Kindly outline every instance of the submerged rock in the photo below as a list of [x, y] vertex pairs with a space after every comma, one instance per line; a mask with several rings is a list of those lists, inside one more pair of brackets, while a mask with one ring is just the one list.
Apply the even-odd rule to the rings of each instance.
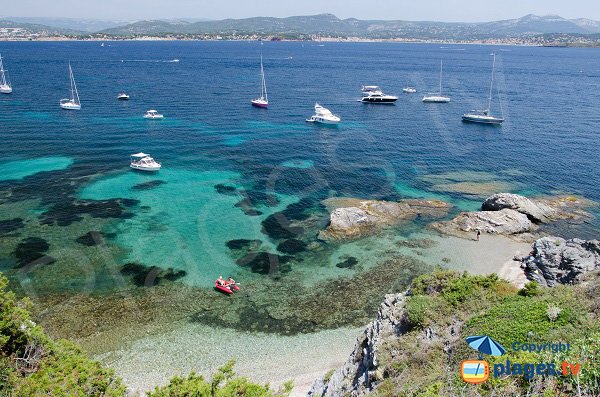
[[[17, 267], [22, 267], [28, 265], [33, 262], [45, 256], [45, 252], [47, 252], [50, 246], [47, 241], [41, 238], [35, 237], [31, 237], [23, 240], [17, 245], [13, 254], [17, 259]], [[43, 264], [52, 263], [54, 260], [51, 261]]]
[[148, 266], [135, 262], [131, 262], [121, 266], [121, 274], [128, 276], [132, 276], [132, 280], [135, 285], [141, 287], [150, 287], [158, 285], [164, 280], [175, 281], [183, 277], [187, 274], [184, 270], [175, 270], [171, 268], [164, 270], [155, 266]]
[[162, 185], [166, 183], [165, 181], [161, 180], [155, 180], [147, 182], [146, 182], [134, 185], [131, 190], [137, 190], [137, 191], [153, 189], [154, 188]]
[[84, 235], [77, 238], [75, 241], [83, 245], [88, 246], [95, 246], [99, 245], [103, 243], [103, 237], [101, 232], [95, 231], [90, 231]]
[[549, 206], [543, 203], [537, 203], [525, 197], [516, 194], [506, 193], [498, 193], [489, 197], [482, 203], [482, 211], [498, 211], [506, 208], [511, 209], [526, 215], [530, 219], [535, 222], [545, 223], [551, 221], [556, 215], [556, 211]]
[[479, 231], [492, 234], [513, 235], [528, 232], [534, 230], [535, 226], [526, 215], [511, 209], [503, 209], [498, 211], [463, 212], [451, 221], [433, 223], [431, 226], [435, 229], [445, 234], [456, 235], [460, 237], [464, 237], [464, 233]]
[[339, 268], [351, 268], [355, 267], [358, 263], [358, 260], [354, 257], [348, 257], [348, 258], [336, 264], [335, 266]]
[[349, 198], [332, 198], [324, 201], [327, 207], [338, 207], [331, 211], [329, 225], [326, 230], [319, 233], [319, 239], [339, 239], [360, 237], [373, 232], [382, 227], [421, 217], [430, 217], [437, 218], [446, 216], [451, 206], [444, 202], [437, 200], [425, 200], [411, 199], [401, 200], [397, 202], [391, 201], [364, 200]]
[[250, 267], [251, 271], [255, 273], [273, 275], [280, 272], [285, 273], [291, 270], [288, 266], [284, 266], [294, 258], [286, 255], [282, 256], [276, 254], [264, 252], [259, 252], [257, 253], [251, 253], [237, 260], [236, 263], [241, 266], [246, 266]]
[[296, 239], [289, 239], [284, 241], [277, 246], [277, 250], [286, 254], [294, 254], [305, 251], [307, 247], [307, 245], [304, 241]]
[[544, 237], [536, 241], [533, 245], [533, 250], [531, 255], [522, 259], [523, 266], [525, 270], [526, 275], [530, 280], [535, 281], [542, 285], [551, 287], [560, 284], [574, 284], [580, 282], [583, 275], [600, 267], [600, 240], [591, 240], [587, 241], [578, 239], [573, 239], [567, 240], [557, 237]]
[[5, 234], [11, 233], [20, 229], [24, 227], [24, 223], [22, 218], [15, 218], [11, 219], [5, 220], [0, 221], [0, 235]]
[[237, 193], [237, 189], [236, 187], [223, 184], [215, 184], [214, 187], [217, 193], [227, 195], [236, 195]]
[[235, 239], [227, 242], [226, 245], [230, 250], [239, 250], [246, 249], [250, 250], [259, 248], [263, 242], [260, 240], [238, 239]]

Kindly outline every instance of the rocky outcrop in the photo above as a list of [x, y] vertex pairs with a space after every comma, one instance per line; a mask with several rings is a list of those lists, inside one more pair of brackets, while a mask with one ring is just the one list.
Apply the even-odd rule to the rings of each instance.
[[407, 293], [386, 295], [384, 302], [379, 307], [377, 319], [368, 325], [356, 342], [353, 350], [347, 361], [329, 377], [325, 377], [317, 380], [307, 395], [313, 397], [363, 396], [369, 392], [377, 381], [378, 354], [383, 343], [391, 338], [399, 336], [403, 331], [404, 304]]
[[450, 221], [434, 223], [430, 226], [442, 233], [455, 236], [472, 238], [472, 234], [466, 234], [479, 230], [484, 233], [510, 235], [528, 241], [532, 241], [536, 238], [528, 233], [538, 230], [538, 225], [561, 220], [580, 222], [593, 217], [584, 209], [596, 205], [591, 201], [573, 196], [564, 196], [543, 198], [532, 200], [520, 195], [508, 193], [497, 193], [487, 198], [482, 205], [482, 211], [472, 212], [463, 212]]
[[595, 269], [600, 268], [600, 240], [591, 240], [587, 241], [579, 239], [573, 239], [567, 240], [557, 237], [545, 237], [534, 241], [532, 255], [522, 259], [522, 265], [528, 278], [542, 285], [551, 287], [560, 284], [574, 284], [580, 282], [583, 275]]
[[511, 235], [529, 232], [535, 229], [535, 225], [530, 221], [526, 215], [511, 209], [504, 209], [497, 211], [463, 212], [450, 221], [434, 223], [431, 227], [445, 234], [456, 235], [463, 238], [465, 233], [470, 233], [471, 238], [473, 233], [478, 230], [485, 233], [494, 234]]
[[521, 213], [525, 215], [534, 222], [538, 222], [545, 223], [550, 221], [556, 217], [556, 210], [543, 203], [537, 203], [525, 197], [516, 194], [506, 193], [498, 193], [489, 197], [482, 203], [482, 211], [499, 211], [505, 209], [510, 209]]
[[322, 202], [331, 210], [329, 227], [318, 235], [320, 239], [340, 239], [360, 237], [372, 233], [385, 226], [396, 224], [400, 222], [414, 219], [421, 216], [425, 217], [438, 218], [446, 216], [451, 206], [444, 202], [437, 200], [425, 200], [409, 199], [396, 202], [388, 201], [364, 200], [349, 198], [330, 198]]

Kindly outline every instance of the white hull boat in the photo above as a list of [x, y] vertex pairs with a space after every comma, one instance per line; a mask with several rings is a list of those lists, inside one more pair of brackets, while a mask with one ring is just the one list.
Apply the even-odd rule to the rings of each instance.
[[334, 114], [328, 109], [316, 103], [315, 106], [315, 114], [305, 121], [312, 123], [317, 123], [333, 125], [337, 124], [341, 121], [340, 117]]
[[7, 77], [7, 70], [4, 69], [4, 67], [1, 55], [0, 56], [0, 93], [5, 94], [9, 94], [13, 92], [12, 87]]
[[442, 94], [442, 81], [443, 65], [443, 61], [440, 61], [440, 65], [439, 86], [439, 92], [437, 93], [432, 94], [428, 94], [423, 97], [422, 102], [427, 103], [449, 103], [450, 101], [450, 97], [443, 95]]
[[358, 102], [368, 103], [391, 104], [397, 101], [398, 97], [391, 95], [384, 94], [381, 89], [377, 86], [363, 86], [362, 89], [363, 97]]
[[261, 70], [261, 97], [251, 100], [251, 104], [256, 107], [263, 108], [267, 108], [269, 104], [264, 71], [262, 53], [260, 60]]
[[161, 164], [157, 162], [151, 157], [147, 154], [141, 152], [139, 153], [131, 155], [131, 159], [130, 168], [140, 171], [151, 172], [158, 172], [161, 168]]
[[163, 115], [159, 113], [155, 110], [148, 110], [144, 115], [143, 117], [147, 119], [163, 119], [164, 117]]
[[490, 114], [491, 104], [493, 92], [493, 87], [495, 68], [495, 61], [496, 57], [494, 52], [493, 54], [492, 75], [491, 77], [487, 108], [481, 111], [472, 111], [472, 112], [463, 114], [462, 119], [463, 122], [477, 123], [481, 124], [492, 125], [501, 125], [504, 121], [504, 117], [497, 117]]
[[74, 77], [70, 63], [69, 64], [69, 72], [71, 91], [71, 99], [62, 99], [60, 102], [60, 108], [67, 110], [81, 110], [81, 105]]
[[417, 92], [416, 88], [412, 87], [405, 87], [404, 89], [403, 87], [403, 92], [406, 93], [415, 93]]
[[124, 92], [122, 92], [118, 94], [117, 99], [122, 100], [129, 100], [130, 98], [130, 96]]

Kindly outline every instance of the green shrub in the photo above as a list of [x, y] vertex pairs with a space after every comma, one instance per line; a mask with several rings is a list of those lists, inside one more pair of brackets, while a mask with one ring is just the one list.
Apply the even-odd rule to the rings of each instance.
[[210, 382], [206, 380], [201, 376], [194, 373], [190, 373], [187, 378], [175, 377], [170, 381], [168, 385], [161, 387], [157, 387], [154, 391], [147, 394], [148, 397], [254, 397], [289, 396], [293, 385], [289, 382], [285, 383], [282, 390], [275, 392], [271, 391], [268, 385], [261, 385], [250, 382], [246, 377], [236, 377], [233, 368], [235, 361], [230, 359], [226, 364], [219, 368], [212, 378]]
[[537, 296], [541, 295], [543, 292], [539, 284], [535, 281], [531, 281], [531, 282], [526, 283], [523, 288], [519, 290], [519, 294], [523, 296], [529, 296], [527, 297]]

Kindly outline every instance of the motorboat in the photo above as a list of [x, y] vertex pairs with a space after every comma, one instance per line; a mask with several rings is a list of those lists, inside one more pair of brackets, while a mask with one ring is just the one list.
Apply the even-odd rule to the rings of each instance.
[[262, 53], [260, 60], [261, 82], [261, 97], [251, 100], [251, 104], [256, 107], [263, 108], [267, 108], [269, 104], [267, 91], [264, 71]]
[[484, 124], [493, 125], [498, 125], [503, 124], [504, 120], [503, 116], [499, 117], [491, 115], [490, 113], [492, 97], [493, 93], [493, 88], [496, 56], [493, 52], [492, 76], [491, 77], [487, 108], [483, 110], [477, 111], [475, 110], [468, 113], [463, 114], [462, 118], [463, 122], [467, 122]]
[[1, 55], [0, 56], [0, 93], [5, 94], [9, 94], [13, 92], [12, 87], [7, 77], [7, 70], [4, 69], [3, 63]]
[[135, 170], [153, 172], [159, 171], [161, 168], [161, 164], [156, 162], [154, 159], [147, 154], [140, 152], [141, 153], [131, 154], [131, 160], [130, 167]]
[[67, 110], [81, 110], [81, 105], [73, 73], [71, 66], [69, 62], [69, 69], [70, 85], [71, 97], [68, 99], [62, 99], [60, 102], [60, 108]]
[[163, 119], [164, 117], [163, 115], [159, 113], [155, 110], [147, 110], [143, 117], [147, 119]]
[[379, 86], [362, 86], [362, 98], [358, 101], [365, 103], [393, 103], [398, 100], [398, 96], [388, 95], [383, 92]]
[[405, 87], [404, 89], [403, 87], [403, 92], [406, 93], [415, 93], [417, 92], [416, 88], [412, 87]]
[[124, 92], [120, 92], [117, 97], [117, 99], [122, 100], [129, 100], [130, 96]]
[[340, 117], [334, 114], [328, 109], [316, 103], [314, 108], [315, 110], [315, 115], [311, 116], [310, 118], [305, 121], [313, 123], [332, 124], [337, 124], [341, 121]]
[[439, 87], [439, 92], [437, 93], [428, 94], [423, 97], [422, 102], [429, 103], [446, 103], [450, 102], [450, 97], [443, 95], [442, 94], [442, 78], [443, 66], [443, 62], [441, 59], [440, 64]]

